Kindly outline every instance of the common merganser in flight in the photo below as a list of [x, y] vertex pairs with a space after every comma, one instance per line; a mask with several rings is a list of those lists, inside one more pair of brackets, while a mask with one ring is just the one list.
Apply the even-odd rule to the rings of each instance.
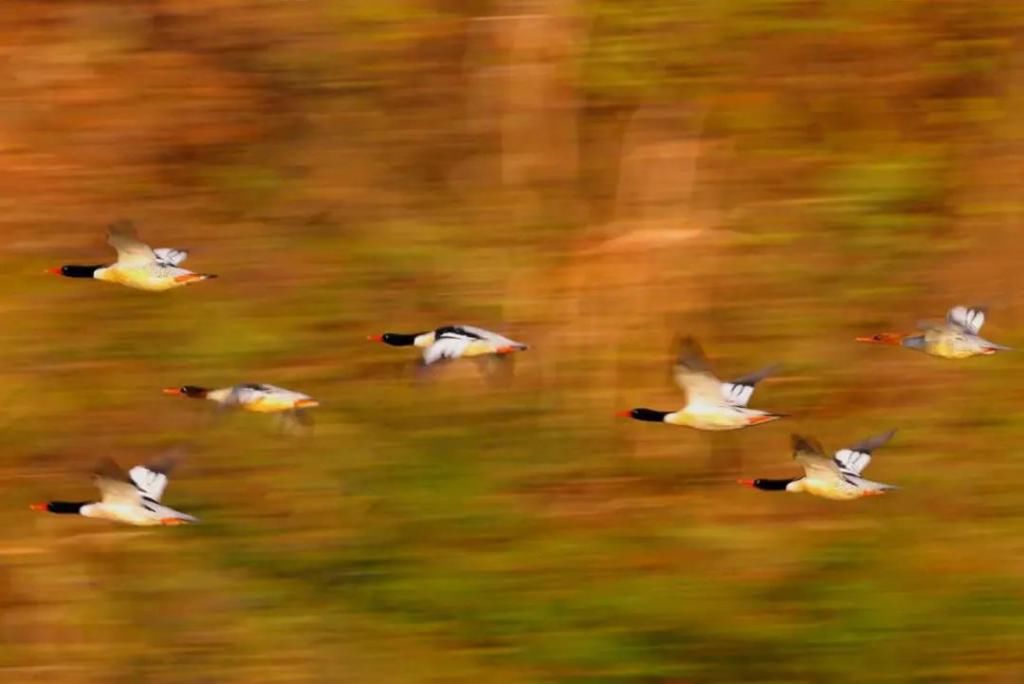
[[267, 384], [248, 383], [217, 389], [212, 389], [191, 385], [162, 389], [167, 394], [212, 401], [222, 408], [237, 408], [249, 412], [279, 414], [292, 419], [298, 424], [309, 425], [313, 422], [306, 409], [319, 406], [319, 402], [306, 394]]
[[998, 351], [1011, 350], [1009, 347], [991, 342], [978, 335], [986, 317], [985, 308], [957, 306], [948, 311], [945, 322], [921, 322], [918, 327], [924, 330], [924, 334], [912, 335], [897, 333], [885, 333], [855, 338], [859, 342], [903, 346], [935, 356], [950, 359], [960, 359], [980, 355], [991, 355]]
[[496, 333], [477, 327], [465, 325], [451, 325], [439, 327], [431, 331], [406, 334], [389, 332], [379, 335], [369, 336], [368, 340], [380, 342], [393, 346], [413, 346], [424, 349], [423, 356], [423, 365], [430, 365], [442, 360], [483, 356], [488, 355], [505, 355], [517, 351], [524, 351], [528, 349], [527, 345], [510, 339]]
[[620, 412], [616, 415], [642, 421], [659, 422], [712, 431], [732, 430], [777, 420], [785, 415], [746, 408], [757, 383], [775, 371], [778, 366], [773, 366], [728, 382], [723, 382], [712, 373], [700, 345], [691, 336], [682, 341], [680, 354], [675, 366], [674, 375], [676, 382], [687, 394], [687, 404], [675, 412], [658, 411], [646, 408], [637, 408]]
[[30, 505], [32, 510], [57, 514], [77, 514], [85, 517], [105, 519], [138, 526], [177, 525], [199, 522], [197, 518], [160, 504], [160, 499], [168, 483], [168, 475], [176, 460], [176, 452], [169, 453], [146, 465], [136, 465], [125, 474], [110, 458], [102, 461], [93, 474], [94, 482], [101, 492], [101, 500], [97, 502], [50, 501]]
[[837, 451], [830, 459], [816, 440], [792, 434], [793, 458], [804, 467], [805, 474], [803, 478], [738, 480], [740, 484], [768, 491], [802, 492], [833, 500], [849, 500], [869, 496], [880, 495], [899, 487], [863, 479], [860, 475], [870, 462], [872, 451], [888, 442], [895, 433], [894, 431], [868, 438], [854, 445]]
[[52, 274], [73, 278], [92, 278], [103, 281], [121, 284], [133, 288], [150, 291], [163, 291], [187, 285], [199, 281], [218, 277], [212, 274], [200, 274], [178, 267], [189, 256], [187, 251], [171, 248], [154, 249], [139, 240], [131, 222], [121, 221], [109, 226], [107, 242], [116, 250], [118, 258], [115, 263], [108, 265], [67, 265], [47, 270]]

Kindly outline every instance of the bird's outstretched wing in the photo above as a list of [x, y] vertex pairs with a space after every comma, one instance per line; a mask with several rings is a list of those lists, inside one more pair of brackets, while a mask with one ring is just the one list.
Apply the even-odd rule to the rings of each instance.
[[947, 322], [951, 325], [956, 326], [972, 334], [978, 334], [984, 323], [986, 318], [986, 310], [982, 307], [976, 307], [956, 306], [949, 310], [947, 314]]
[[859, 476], [872, 460], [872, 451], [886, 444], [895, 434], [896, 430], [892, 430], [886, 433], [867, 438], [854, 445], [841, 449], [835, 453], [833, 458], [841, 470], [846, 474]]
[[726, 402], [738, 406], [746, 406], [754, 391], [756, 384], [778, 370], [780, 366], [776, 364], [744, 376], [721, 384], [722, 396]]
[[802, 465], [807, 476], [820, 479], [840, 477], [841, 473], [837, 463], [826, 456], [820, 443], [815, 439], [794, 434], [791, 436], [792, 442], [793, 458]]
[[129, 221], [121, 220], [109, 225], [107, 242], [115, 249], [118, 255], [118, 264], [131, 267], [144, 266], [157, 262], [157, 257], [150, 246], [139, 240], [133, 224]]
[[455, 334], [446, 333], [437, 337], [434, 342], [424, 350], [423, 357], [423, 361], [424, 365], [430, 365], [442, 360], [458, 358], [475, 339]]
[[496, 388], [507, 386], [514, 376], [515, 364], [515, 355], [485, 355], [472, 358], [479, 372], [488, 386]]
[[138, 503], [142, 494], [128, 475], [111, 459], [105, 458], [98, 463], [93, 471], [93, 481], [101, 493], [101, 501], [108, 503], [116, 502], [123, 503]]
[[721, 404], [724, 400], [724, 393], [723, 384], [712, 372], [702, 349], [695, 339], [691, 337], [685, 337], [679, 344], [679, 350], [673, 371], [675, 381], [687, 394], [688, 402], [702, 401]]
[[311, 412], [303, 409], [295, 409], [278, 414], [279, 426], [282, 432], [294, 435], [307, 435], [311, 434], [315, 426], [315, 422]]
[[177, 266], [184, 262], [189, 257], [189, 253], [186, 249], [166, 248], [158, 248], [153, 250], [154, 256], [158, 263], [169, 266]]
[[168, 483], [168, 477], [171, 471], [184, 456], [186, 452], [185, 448], [179, 445], [166, 450], [144, 465], [137, 465], [129, 470], [128, 477], [142, 495], [154, 501], [159, 501]]

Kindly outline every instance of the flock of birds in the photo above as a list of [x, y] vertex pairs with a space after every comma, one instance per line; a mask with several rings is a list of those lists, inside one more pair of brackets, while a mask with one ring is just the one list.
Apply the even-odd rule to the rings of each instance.
[[[700, 346], [691, 338], [685, 338], [675, 369], [675, 380], [688, 396], [686, 405], [673, 413], [638, 407], [618, 414], [642, 421], [660, 422], [705, 430], [734, 430], [783, 418], [784, 414], [746, 408], [757, 383], [775, 371], [775, 365], [725, 383], [712, 373]], [[883, 494], [898, 487], [865, 479], [860, 476], [872, 459], [872, 451], [886, 444], [896, 433], [892, 430], [838, 450], [829, 456], [817, 440], [794, 434], [792, 438], [793, 457], [804, 469], [804, 477], [784, 479], [739, 479], [740, 484], [768, 491], [802, 492], [833, 500], [848, 500]], [[990, 355], [1012, 348], [983, 339], [979, 334], [985, 319], [985, 309], [978, 307], [956, 306], [949, 310], [944, 321], [927, 321], [918, 323], [919, 335], [888, 332], [856, 338], [858, 342], [901, 346], [941, 358], [962, 359], [980, 355]]]
[[[774, 366], [725, 382], [714, 375], [698, 342], [686, 337], [675, 366], [675, 380], [688, 396], [685, 406], [673, 412], [638, 407], [618, 414], [625, 417], [710, 431], [734, 430], [778, 420], [786, 415], [747, 407], [757, 383], [777, 370]], [[31, 509], [57, 514], [72, 514], [144, 526], [197, 523], [197, 518], [160, 503], [171, 470], [182, 454], [176, 449], [125, 472], [110, 459], [102, 461], [94, 472], [94, 481], [101, 493], [100, 501], [51, 501], [31, 505]], [[741, 484], [768, 491], [802, 492], [829, 499], [846, 500], [882, 494], [897, 487], [865, 479], [860, 476], [871, 460], [873, 451], [890, 441], [895, 430], [863, 440], [829, 455], [815, 439], [793, 434], [793, 458], [803, 467], [804, 475], [796, 478], [739, 480]], [[113, 264], [60, 266], [47, 272], [70, 278], [91, 278], [148, 291], [166, 291], [217, 277], [180, 268], [189, 252], [172, 248], [152, 248], [140, 240], [130, 222], [122, 221], [109, 226], [108, 243], [118, 252]], [[858, 342], [902, 346], [942, 358], [961, 359], [1011, 349], [984, 339], [978, 334], [985, 320], [984, 308], [957, 306], [948, 311], [945, 321], [919, 323], [920, 334], [883, 333], [857, 338]], [[465, 325], [445, 325], [432, 330], [412, 333], [388, 332], [368, 339], [390, 345], [421, 348], [423, 366], [460, 358], [497, 359], [528, 349], [527, 345], [481, 328]], [[272, 385], [247, 383], [215, 389], [192, 385], [163, 389], [166, 394], [210, 401], [222, 408], [277, 415], [293, 424], [310, 425], [309, 410], [319, 403], [308, 395]]]

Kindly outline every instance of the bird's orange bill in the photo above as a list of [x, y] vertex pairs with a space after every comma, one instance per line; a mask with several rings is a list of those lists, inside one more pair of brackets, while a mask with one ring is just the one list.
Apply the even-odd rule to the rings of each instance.
[[166, 526], [182, 525], [189, 524], [187, 520], [176, 518], [163, 518], [160, 520], [160, 524]]
[[632, 410], [628, 409], [626, 410], [617, 411], [614, 415], [617, 417], [623, 417], [627, 418], [632, 416]]
[[298, 409], [305, 408], [310, 408], [314, 407], [319, 406], [319, 402], [317, 400], [309, 399], [300, 399], [295, 402], [294, 407]]
[[180, 388], [162, 388], [162, 393], [170, 395], [177, 395], [181, 394]]
[[57, 275], [62, 275], [62, 267], [54, 267], [45, 269], [44, 273], [48, 274]]
[[29, 506], [31, 510], [39, 512], [43, 512], [47, 511], [48, 507], [46, 503], [34, 503]]
[[879, 333], [879, 334], [868, 336], [860, 336], [854, 339], [857, 341], [864, 343], [896, 345], [900, 345], [905, 336], [905, 335], [898, 333]]
[[754, 485], [754, 480], [750, 479], [741, 479], [736, 481], [738, 482], [736, 483], [749, 487], [753, 487]]
[[880, 496], [886, 493], [884, 490], [878, 490], [874, 491], [870, 490], [867, 490], [862, 493], [862, 497], [876, 496]]
[[369, 335], [368, 337], [367, 335], [367, 340], [377, 342], [382, 342], [383, 340], [383, 335]]
[[498, 347], [495, 351], [496, 354], [502, 355], [511, 353], [517, 350], [514, 346], [501, 346], [503, 347]]
[[767, 415], [765, 416], [757, 416], [751, 417], [748, 421], [748, 425], [755, 425], [759, 424], [773, 421], [781, 418], [783, 416], [777, 415]]

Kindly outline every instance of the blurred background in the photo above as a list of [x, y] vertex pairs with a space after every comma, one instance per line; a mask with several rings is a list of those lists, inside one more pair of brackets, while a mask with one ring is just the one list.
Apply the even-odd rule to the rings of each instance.
[[[853, 342], [856, 335], [905, 330], [960, 303], [989, 306], [988, 339], [1024, 347], [1021, 220], [1024, 215], [1024, 7], [1014, 2], [899, 0], [147, 0], [143, 2], [6, 0], [0, 15], [0, 308], [0, 431], [0, 681], [88, 684], [663, 682], [1024, 682], [1024, 558], [1021, 358], [1011, 353], [959, 362]], [[674, 337], [695, 334], [726, 379], [780, 361], [784, 372], [760, 386], [752, 405], [793, 414], [790, 419], [734, 433], [710, 434], [613, 418], [615, 410], [637, 406], [674, 409], [684, 400], [670, 379]], [[26, 510], [31, 501], [93, 497], [88, 471], [104, 455], [128, 468], [183, 440], [194, 448], [173, 477], [164, 501], [203, 519], [199, 526], [144, 530]], [[847, 504], [739, 488], [737, 477], [795, 477], [788, 434], [799, 430], [833, 449], [899, 427], [866, 474], [905, 488], [896, 494]], [[162, 295], [41, 275], [46, 267], [111, 260], [104, 226], [132, 218], [148, 243], [192, 249], [189, 267], [221, 278]], [[530, 343], [510, 381], [493, 387], [465, 363], [417, 381], [414, 351], [367, 343], [367, 334], [419, 331], [447, 323], [473, 323]], [[277, 383], [320, 399], [315, 435], [286, 438], [255, 414], [210, 425], [200, 404], [161, 395], [162, 386], [247, 382]]]

